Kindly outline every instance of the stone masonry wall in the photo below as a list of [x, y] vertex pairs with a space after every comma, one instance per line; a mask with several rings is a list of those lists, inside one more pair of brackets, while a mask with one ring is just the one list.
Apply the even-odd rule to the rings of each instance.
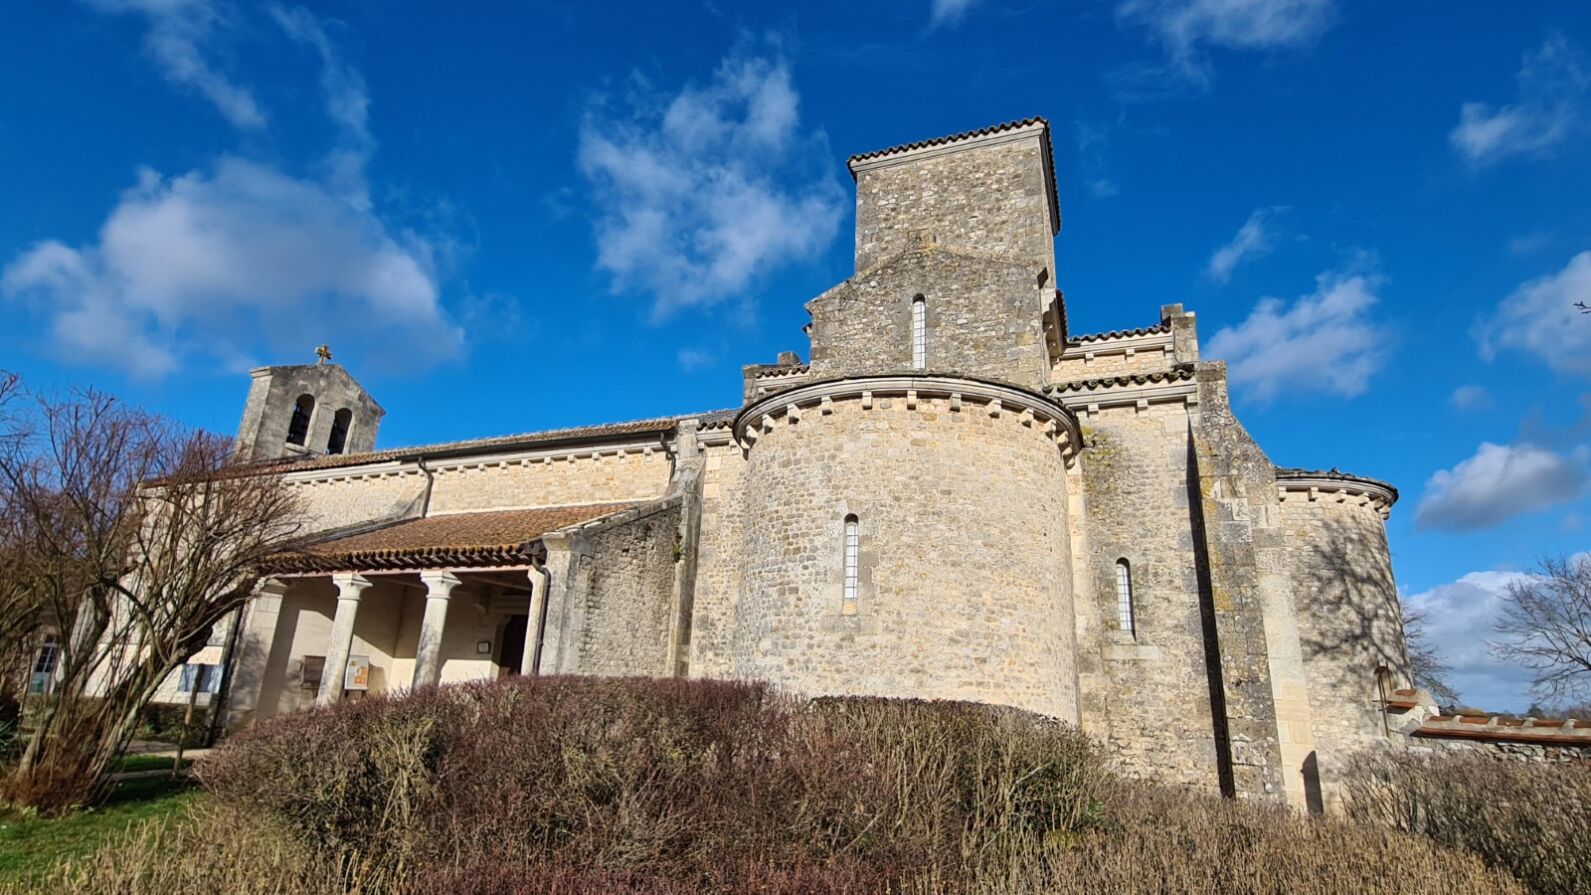
[[293, 492], [303, 503], [303, 535], [384, 519], [418, 516], [424, 503], [427, 478], [416, 469], [405, 469], [378, 474], [293, 480]]
[[[1170, 369], [1175, 362], [1171, 353], [1163, 347], [1135, 350], [1130, 355], [1118, 348], [1101, 346], [1088, 358], [1085, 353], [1073, 354], [1070, 350], [1054, 366], [1051, 373], [1051, 381], [1059, 382], [1108, 378], [1113, 376], [1159, 372]], [[1167, 338], [1165, 345], [1169, 347], [1170, 342]]]
[[738, 445], [729, 444], [706, 447], [697, 572], [694, 593], [689, 668], [692, 677], [729, 677], [733, 670], [730, 639], [740, 590], [741, 558], [745, 501], [743, 492], [746, 462]]
[[1352, 752], [1385, 738], [1386, 730], [1375, 669], [1384, 666], [1393, 673], [1393, 687], [1408, 686], [1409, 670], [1402, 633], [1402, 617], [1381, 512], [1359, 497], [1349, 494], [1289, 492], [1281, 504], [1288, 548], [1288, 566], [1292, 579], [1322, 785], [1329, 802], [1340, 784], [1341, 768]]
[[[948, 399], [920, 401], [913, 410], [902, 397], [878, 398], [868, 410], [858, 398], [835, 398], [830, 412], [806, 411], [796, 423], [784, 418], [757, 439], [746, 467], [743, 568], [731, 648], [735, 677], [766, 680], [802, 693], [957, 699], [1012, 705], [1075, 722], [1077, 709], [1065, 468], [1059, 447], [1037, 427], [1026, 427], [1009, 411], [992, 417], [987, 406], [970, 402], [953, 412]], [[842, 600], [844, 519], [856, 515], [860, 529], [860, 587], [853, 609]]]
[[912, 369], [912, 301], [917, 294], [924, 295], [927, 337], [926, 369], [1006, 381], [1037, 390], [1047, 382], [1048, 363], [1041, 318], [1039, 268], [1036, 263], [975, 256], [928, 246], [863, 272], [807, 304], [812, 317], [811, 379]]
[[1313, 750], [1308, 701], [1293, 610], [1274, 466], [1233, 416], [1228, 402], [1224, 364], [1202, 364], [1198, 372], [1199, 408], [1192, 432], [1199, 493], [1196, 528], [1207, 571], [1205, 584], [1220, 658], [1219, 717], [1224, 717], [1224, 744], [1231, 791], [1240, 798], [1287, 799], [1302, 808], [1311, 797], [1306, 781]]
[[610, 453], [586, 454], [543, 460], [485, 462], [461, 466], [437, 468], [430, 509], [434, 513], [647, 500], [661, 496], [666, 490], [673, 465], [665, 451], [632, 451], [617, 455]]
[[584, 594], [584, 618], [574, 672], [587, 674], [669, 676], [669, 641], [680, 511], [678, 502], [622, 523], [598, 527], [589, 536], [589, 584]]
[[[1151, 405], [1143, 412], [1131, 407], [1107, 408], [1082, 419], [1087, 447], [1080, 460], [1084, 490], [1086, 552], [1079, 555], [1078, 648], [1081, 722], [1085, 730], [1106, 740], [1114, 757], [1129, 774], [1219, 789], [1218, 759], [1212, 715], [1208, 646], [1190, 508], [1190, 439], [1187, 409], [1179, 403]], [[1136, 630], [1122, 630], [1118, 623], [1116, 562], [1126, 558], [1131, 575]]]
[[1004, 142], [979, 142], [930, 153], [917, 153], [899, 162], [876, 167], [876, 161], [858, 164], [856, 195], [856, 271], [863, 271], [914, 244], [926, 235], [932, 242], [979, 251], [1034, 259], [1053, 272], [1053, 231], [1049, 209], [1053, 194], [1045, 178], [1044, 144], [1036, 128]]
[[[587, 454], [543, 460], [498, 460], [487, 458], [465, 465], [432, 466], [428, 513], [442, 513], [649, 500], [661, 496], [667, 489], [672, 463], [664, 450]], [[305, 505], [305, 533], [316, 532], [372, 521], [418, 515], [426, 503], [427, 476], [415, 465], [375, 471], [335, 470], [321, 476], [290, 479]]]

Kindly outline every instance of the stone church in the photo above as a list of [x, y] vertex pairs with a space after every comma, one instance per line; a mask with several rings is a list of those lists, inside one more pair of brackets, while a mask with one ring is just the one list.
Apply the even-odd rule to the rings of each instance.
[[1387, 707], [1410, 693], [1397, 594], [1383, 524], [1398, 492], [1370, 477], [1277, 466], [1233, 416], [1223, 363], [1201, 358], [1195, 316], [1176, 304], [1133, 312], [1111, 333], [1073, 333], [1058, 284], [1053, 243], [1061, 224], [1049, 124], [1036, 118], [851, 156], [856, 189], [855, 275], [808, 301], [810, 354], [744, 367], [742, 406], [730, 410], [405, 448], [376, 448], [382, 409], [344, 368], [328, 363], [255, 369], [237, 444], [239, 457], [301, 493], [315, 543], [275, 568], [244, 614], [224, 710], [228, 726], [364, 694], [515, 674], [665, 675], [765, 680], [793, 692], [968, 700], [1019, 707], [1075, 723], [1107, 744], [1126, 771], [1315, 808], [1333, 794], [1345, 755], [1389, 734]]

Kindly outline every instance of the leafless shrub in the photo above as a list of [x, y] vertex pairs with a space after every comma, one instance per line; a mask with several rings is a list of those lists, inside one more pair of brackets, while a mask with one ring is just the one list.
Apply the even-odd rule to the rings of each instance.
[[1493, 653], [1502, 660], [1516, 662], [1536, 672], [1531, 689], [1548, 701], [1564, 701], [1591, 696], [1591, 553], [1571, 557], [1545, 558], [1534, 574], [1509, 584], [1505, 593], [1503, 613], [1496, 626], [1503, 639], [1491, 645]]
[[1493, 867], [1505, 868], [1539, 895], [1569, 895], [1591, 890], [1586, 848], [1591, 841], [1591, 764], [1536, 764], [1478, 755], [1426, 756], [1408, 753], [1378, 752], [1359, 756], [1349, 772], [1348, 812], [1357, 821], [1401, 832], [1423, 836], [1447, 846], [1471, 852]]
[[41, 630], [54, 629], [61, 647], [52, 690], [32, 711], [30, 731], [18, 762], [0, 778], [0, 796], [50, 814], [92, 800], [101, 787], [106, 767], [132, 734], [139, 712], [170, 673], [206, 644], [213, 625], [242, 605], [256, 585], [261, 560], [285, 548], [297, 532], [297, 506], [278, 477], [237, 475], [229, 467], [231, 444], [219, 437], [183, 429], [96, 391], [75, 392], [64, 398], [16, 393], [13, 381], [9, 400], [0, 407], [0, 653], [35, 650]]

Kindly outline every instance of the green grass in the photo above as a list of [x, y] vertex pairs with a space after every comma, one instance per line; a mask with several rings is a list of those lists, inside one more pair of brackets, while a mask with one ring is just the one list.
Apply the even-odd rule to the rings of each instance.
[[51, 819], [0, 814], [0, 882], [21, 881], [39, 878], [61, 858], [90, 856], [104, 843], [143, 821], [171, 817], [188, 810], [202, 795], [185, 781], [174, 781], [163, 777], [130, 781], [119, 784], [104, 804], [98, 807]]
[[[168, 770], [172, 768], [175, 758], [170, 755], [133, 754], [123, 756], [112, 763], [111, 769], [113, 773], [146, 771], [155, 770]], [[184, 768], [191, 766], [191, 760], [184, 759]]]

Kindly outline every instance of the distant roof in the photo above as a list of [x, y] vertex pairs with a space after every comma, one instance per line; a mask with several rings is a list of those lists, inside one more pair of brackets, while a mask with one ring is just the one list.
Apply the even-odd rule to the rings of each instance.
[[847, 164], [878, 158], [905, 151], [947, 144], [982, 136], [986, 136], [1039, 124], [1048, 131], [1048, 121], [1039, 115], [1025, 119], [1012, 121], [950, 135], [897, 145], [891, 147], [850, 156]]
[[1100, 333], [1068, 335], [1068, 343], [1084, 343], [1097, 341], [1166, 333], [1170, 331], [1169, 323], [1163, 322], [1150, 326], [1131, 329], [1109, 331]]
[[442, 515], [404, 521], [311, 545], [299, 554], [285, 555], [273, 564], [276, 571], [287, 573], [524, 565], [531, 561], [530, 545], [549, 532], [628, 509], [635, 503], [605, 503]]
[[733, 417], [733, 410], [711, 412], [551, 430], [387, 449], [361, 453], [319, 455], [308, 459], [289, 457], [259, 462], [240, 469], [241, 472], [287, 472], [345, 467], [419, 457], [425, 458], [486, 452], [570, 442], [607, 439], [623, 436], [671, 433], [682, 420], [699, 419], [709, 428], [719, 416]]

